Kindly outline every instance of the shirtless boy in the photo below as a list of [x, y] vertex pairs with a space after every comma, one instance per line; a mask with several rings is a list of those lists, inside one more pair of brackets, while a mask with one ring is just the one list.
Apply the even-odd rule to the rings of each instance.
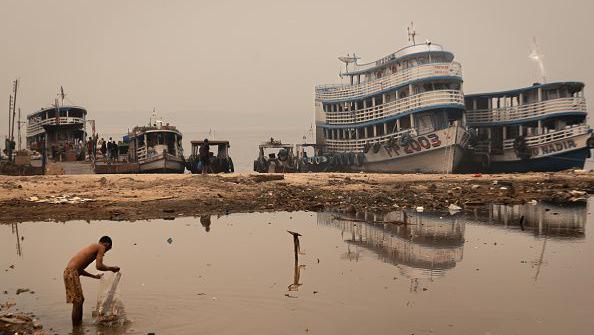
[[108, 271], [117, 272], [121, 269], [116, 266], [108, 266], [103, 263], [103, 255], [112, 248], [112, 242], [111, 238], [107, 236], [102, 236], [98, 243], [89, 245], [78, 252], [75, 256], [71, 258], [64, 272], [64, 280], [66, 292], [66, 297], [67, 303], [73, 303], [72, 318], [72, 323], [76, 326], [81, 324], [82, 320], [84, 298], [79, 276], [83, 276], [100, 279], [103, 274], [94, 275], [85, 271], [85, 268], [94, 261], [96, 261], [96, 269], [100, 271]]

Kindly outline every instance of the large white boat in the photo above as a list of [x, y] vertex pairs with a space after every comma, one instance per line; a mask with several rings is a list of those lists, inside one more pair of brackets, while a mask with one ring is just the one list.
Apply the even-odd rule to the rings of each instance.
[[499, 92], [466, 95], [466, 117], [468, 125], [474, 134], [468, 155], [463, 164], [461, 172], [487, 172], [491, 173], [541, 171], [558, 171], [573, 168], [583, 168], [586, 158], [590, 157], [590, 149], [594, 144], [591, 128], [587, 125], [587, 110], [584, 95], [584, 84], [580, 82], [556, 82], [544, 84], [535, 84], [529, 87]]
[[462, 74], [461, 65], [454, 61], [454, 55], [440, 45], [429, 42], [422, 44], [416, 44], [412, 44], [371, 63], [359, 64], [357, 56], [339, 57], [346, 65], [346, 70], [339, 75], [348, 82], [342, 84], [317, 86], [315, 90], [316, 141], [331, 153], [341, 157], [341, 162], [347, 162], [349, 170], [358, 171], [403, 173], [407, 172], [450, 173], [457, 167], [462, 157], [468, 137], [464, 127], [464, 97], [462, 89]]
[[27, 116], [27, 128], [26, 143], [28, 149], [40, 152], [44, 150], [49, 158], [59, 161], [71, 161], [84, 159], [84, 151], [87, 135], [86, 130], [87, 114], [87, 110], [83, 107], [71, 105], [65, 105], [63, 101], [65, 94], [61, 88], [61, 104], [60, 99], [56, 99], [54, 105], [47, 108], [43, 108], [36, 112], [32, 113]]

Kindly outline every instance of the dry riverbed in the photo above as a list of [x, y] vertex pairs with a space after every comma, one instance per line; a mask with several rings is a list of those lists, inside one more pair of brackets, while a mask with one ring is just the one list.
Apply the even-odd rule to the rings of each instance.
[[583, 201], [589, 193], [594, 193], [594, 173], [577, 172], [497, 175], [349, 174], [330, 173], [324, 174], [239, 174], [202, 176], [198, 175], [102, 175], [36, 176], [22, 177], [0, 176], [0, 222], [5, 223], [26, 221], [59, 220], [133, 220], [209, 214], [222, 214], [234, 212], [311, 210], [316, 211], [331, 209], [358, 211], [386, 212], [402, 208], [415, 208], [421, 206], [428, 211], [445, 211], [451, 203], [468, 210], [487, 203], [513, 204], [534, 201], [548, 201], [558, 203], [569, 203]]

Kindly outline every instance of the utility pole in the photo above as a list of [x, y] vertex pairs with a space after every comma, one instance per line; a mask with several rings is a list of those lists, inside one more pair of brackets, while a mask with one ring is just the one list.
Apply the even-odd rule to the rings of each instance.
[[16, 116], [16, 106], [18, 87], [18, 78], [13, 83], [13, 93], [9, 99], [9, 135], [7, 141], [7, 152], [9, 160], [13, 162], [13, 151], [15, 147], [14, 134], [14, 127]]
[[18, 150], [19, 152], [22, 148], [21, 147], [21, 139], [22, 141], [21, 134], [21, 125], [25, 122], [21, 122], [21, 110], [22, 109], [18, 108], [18, 119], [17, 123], [18, 127]]

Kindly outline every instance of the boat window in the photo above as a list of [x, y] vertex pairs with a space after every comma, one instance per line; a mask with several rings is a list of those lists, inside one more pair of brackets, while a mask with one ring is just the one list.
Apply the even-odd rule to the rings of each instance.
[[420, 113], [415, 116], [415, 123], [418, 133], [422, 134], [426, 133], [431, 132], [434, 130], [433, 122], [432, 121], [431, 114], [429, 113]]
[[519, 136], [519, 127], [517, 126], [507, 126], [506, 129], [506, 138], [504, 139], [514, 139]]
[[558, 91], [555, 89], [551, 90], [547, 90], [545, 93], [545, 100], [559, 99]]
[[408, 115], [399, 119], [400, 121], [400, 126], [401, 130], [410, 129], [411, 127], [410, 121], [410, 117]]
[[477, 98], [477, 110], [487, 110], [488, 108], [488, 98], [480, 97], [482, 98]]

